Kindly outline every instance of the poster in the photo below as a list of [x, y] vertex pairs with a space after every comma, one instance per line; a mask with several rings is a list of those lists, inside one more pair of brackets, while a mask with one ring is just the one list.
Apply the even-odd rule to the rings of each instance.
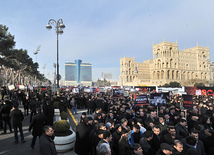
[[129, 91], [124, 91], [124, 95], [125, 97], [129, 96]]
[[134, 95], [135, 102], [135, 106], [148, 105], [149, 105], [148, 98], [147, 99], [147, 94], [143, 94], [141, 95]]
[[112, 92], [112, 96], [115, 98], [123, 98], [124, 94], [124, 90], [122, 89], [113, 89]]
[[73, 88], [72, 91], [72, 93], [79, 93], [79, 88]]
[[15, 89], [14, 85], [10, 85], [9, 87], [8, 85], [9, 90], [11, 90]]
[[193, 104], [193, 99], [192, 95], [182, 95], [183, 99], [183, 106], [185, 109], [192, 110]]
[[196, 95], [201, 95], [201, 90], [196, 90]]
[[19, 89], [24, 90], [25, 89], [24, 85], [19, 85]]
[[158, 107], [162, 106], [165, 106], [168, 98], [169, 97], [169, 93], [151, 93], [150, 96], [150, 102], [149, 100], [150, 106], [160, 106]]

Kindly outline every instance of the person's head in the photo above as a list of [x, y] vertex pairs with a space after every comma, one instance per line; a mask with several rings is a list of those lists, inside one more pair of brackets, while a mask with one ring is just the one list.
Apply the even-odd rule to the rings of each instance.
[[93, 124], [93, 120], [92, 117], [87, 117], [88, 122], [86, 123], [92, 125]]
[[172, 146], [166, 143], [162, 143], [160, 146], [161, 151], [166, 155], [171, 155], [173, 150], [174, 150]]
[[159, 135], [160, 133], [160, 127], [157, 125], [153, 127], [153, 132], [155, 135]]
[[111, 150], [109, 144], [105, 143], [102, 143], [96, 147], [97, 155], [111, 155]]
[[174, 140], [174, 147], [178, 152], [182, 152], [183, 150], [183, 143], [179, 140]]
[[99, 127], [97, 128], [104, 130], [106, 130], [106, 127], [104, 123], [99, 123]]
[[153, 135], [152, 131], [145, 131], [144, 133], [146, 140], [150, 141], [151, 139], [152, 141]]
[[127, 126], [128, 120], [124, 118], [121, 120], [121, 123], [125, 126]]
[[140, 126], [138, 124], [134, 124], [133, 127], [133, 129], [135, 133], [139, 133], [140, 129]]
[[53, 137], [54, 131], [53, 129], [52, 126], [47, 125], [43, 127], [43, 131], [46, 135], [51, 137], [52, 135]]
[[134, 153], [134, 154], [138, 155], [142, 155], [143, 153], [143, 151], [140, 145], [141, 144], [135, 143], [131, 146], [131, 147]]
[[196, 141], [198, 141], [199, 136], [199, 132], [195, 130], [192, 130], [190, 134], [190, 136], [192, 136], [196, 138]]
[[109, 142], [111, 142], [112, 138], [112, 135], [110, 131], [106, 130], [105, 130], [103, 134], [103, 139], [104, 139]]
[[120, 124], [116, 124], [115, 126], [115, 130], [119, 133], [123, 132], [122, 131], [122, 128]]
[[176, 135], [176, 131], [174, 127], [169, 127], [169, 129], [168, 130], [170, 135], [175, 136]]
[[17, 105], [13, 105], [12, 108], [13, 109], [18, 109], [18, 106]]
[[86, 112], [83, 112], [82, 114], [82, 118], [86, 117]]
[[195, 146], [196, 144], [196, 138], [192, 136], [187, 136], [186, 138], [186, 142], [188, 145]]
[[150, 117], [153, 118], [156, 116], [154, 112], [153, 111], [150, 113]]
[[165, 114], [164, 116], [167, 121], [170, 117], [169, 114]]
[[194, 121], [197, 121], [198, 120], [198, 116], [196, 115], [192, 115], [191, 119]]
[[187, 125], [187, 121], [184, 119], [180, 119], [179, 122], [180, 125], [184, 127]]
[[159, 116], [159, 121], [160, 123], [164, 123], [164, 121], [165, 121], [163, 116]]
[[36, 108], [36, 113], [41, 113], [41, 108]]
[[96, 131], [98, 137], [101, 139], [103, 139], [103, 134], [105, 130], [99, 129]]

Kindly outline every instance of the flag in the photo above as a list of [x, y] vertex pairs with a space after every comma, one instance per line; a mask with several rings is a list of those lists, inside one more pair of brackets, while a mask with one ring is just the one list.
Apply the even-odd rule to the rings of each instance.
[[138, 69], [136, 65], [136, 73], [138, 73]]

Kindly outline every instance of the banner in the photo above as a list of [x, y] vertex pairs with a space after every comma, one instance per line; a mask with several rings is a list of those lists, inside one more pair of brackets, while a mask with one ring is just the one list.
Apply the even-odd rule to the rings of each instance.
[[8, 85], [9, 90], [11, 90], [15, 89], [14, 85], [10, 85], [9, 87]]
[[122, 89], [113, 89], [112, 92], [112, 96], [115, 98], [123, 98], [124, 94], [124, 90]]
[[135, 102], [135, 106], [148, 105], [149, 105], [148, 99], [147, 98], [147, 94], [143, 94], [141, 95], [134, 95]]
[[129, 91], [124, 91], [124, 95], [125, 97], [129, 96]]
[[73, 88], [72, 91], [72, 93], [79, 93], [79, 88]]
[[196, 95], [201, 95], [201, 90], [196, 90]]
[[169, 97], [169, 93], [151, 93], [150, 96], [150, 101], [149, 99], [150, 106], [160, 106], [158, 107], [162, 106], [165, 106], [166, 104], [167, 98]]
[[183, 107], [186, 109], [192, 110], [193, 104], [193, 99], [192, 95], [182, 95], [183, 99]]
[[19, 85], [19, 89], [24, 90], [25, 89], [24, 85]]

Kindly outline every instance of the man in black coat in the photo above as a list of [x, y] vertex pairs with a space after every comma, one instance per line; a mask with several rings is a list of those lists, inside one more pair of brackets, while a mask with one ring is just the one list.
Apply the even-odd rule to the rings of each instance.
[[10, 102], [7, 97], [5, 97], [5, 101], [2, 103], [5, 104], [1, 107], [0, 114], [2, 115], [2, 119], [4, 124], [4, 132], [1, 134], [6, 134], [7, 126], [8, 124], [11, 133], [12, 133], [12, 129], [9, 115], [10, 113], [10, 109], [11, 111], [12, 106]]
[[21, 110], [18, 109], [17, 105], [13, 105], [12, 107], [12, 111], [10, 112], [10, 116], [12, 119], [12, 123], [14, 130], [15, 142], [13, 143], [17, 144], [18, 142], [18, 128], [20, 133], [22, 143], [26, 143], [25, 142], [23, 134], [22, 126], [22, 122], [24, 118], [23, 113], [22, 114]]
[[46, 116], [48, 119], [48, 125], [49, 125], [53, 126], [53, 122], [54, 112], [54, 108], [51, 104], [50, 106], [50, 101], [48, 101], [50, 100], [46, 101], [46, 105], [47, 104], [45, 108], [44, 107], [44, 112], [43, 112]]
[[[196, 149], [200, 155], [206, 155], [203, 142], [202, 141], [197, 138], [199, 138], [199, 134], [198, 131], [194, 130], [192, 130], [190, 134], [190, 136], [195, 137], [197, 145], [196, 144]], [[185, 145], [186, 143], [186, 138], [185, 138], [181, 140]]]
[[171, 155], [173, 150], [174, 150], [172, 146], [166, 143], [162, 143], [160, 146], [160, 147], [159, 151], [154, 155]]
[[214, 148], [214, 130], [213, 129], [209, 129], [209, 131], [207, 133], [209, 136], [203, 140], [204, 145], [206, 154], [209, 154], [211, 150], [209, 149]]
[[175, 125], [176, 133], [176, 137], [180, 140], [187, 137], [185, 136], [188, 136], [188, 131], [186, 127], [187, 123], [185, 119], [180, 119], [178, 123]]
[[31, 111], [30, 118], [30, 123], [32, 120], [33, 115], [36, 113], [37, 104], [34, 97], [33, 97], [29, 104], [30, 110]]
[[54, 131], [52, 127], [48, 125], [47, 125], [45, 126], [44, 126], [43, 130], [44, 132], [42, 136], [40, 137], [39, 141], [40, 153], [43, 155], [57, 155], [57, 153], [54, 142], [53, 139], [54, 141]]
[[127, 130], [125, 131], [124, 131], [121, 137], [121, 139], [120, 139], [118, 144], [119, 148], [119, 155], [132, 155], [132, 150], [129, 144], [128, 139], [129, 135]]
[[24, 111], [24, 115], [27, 116], [28, 116], [29, 108], [29, 103], [30, 101], [28, 96], [26, 96], [23, 101]]
[[89, 139], [89, 131], [87, 125], [88, 120], [86, 119], [88, 119], [86, 116], [84, 119], [83, 117], [83, 122], [79, 123], [76, 128], [76, 136], [75, 151], [78, 155], [88, 155], [90, 150]]
[[146, 155], [154, 155], [155, 153], [152, 147], [152, 143], [153, 135], [152, 131], [148, 131], [144, 132], [144, 137], [140, 139], [139, 144], [140, 144], [142, 149], [143, 149], [143, 154]]
[[42, 111], [41, 110], [42, 109], [38, 108], [36, 110], [36, 115], [34, 115], [31, 123], [29, 127], [29, 133], [33, 127], [33, 131], [32, 133], [33, 137], [31, 145], [31, 148], [34, 149], [34, 147], [36, 140], [37, 136], [41, 137], [40, 136], [42, 135], [43, 131], [43, 127], [47, 124], [48, 120], [46, 116], [40, 112]]

